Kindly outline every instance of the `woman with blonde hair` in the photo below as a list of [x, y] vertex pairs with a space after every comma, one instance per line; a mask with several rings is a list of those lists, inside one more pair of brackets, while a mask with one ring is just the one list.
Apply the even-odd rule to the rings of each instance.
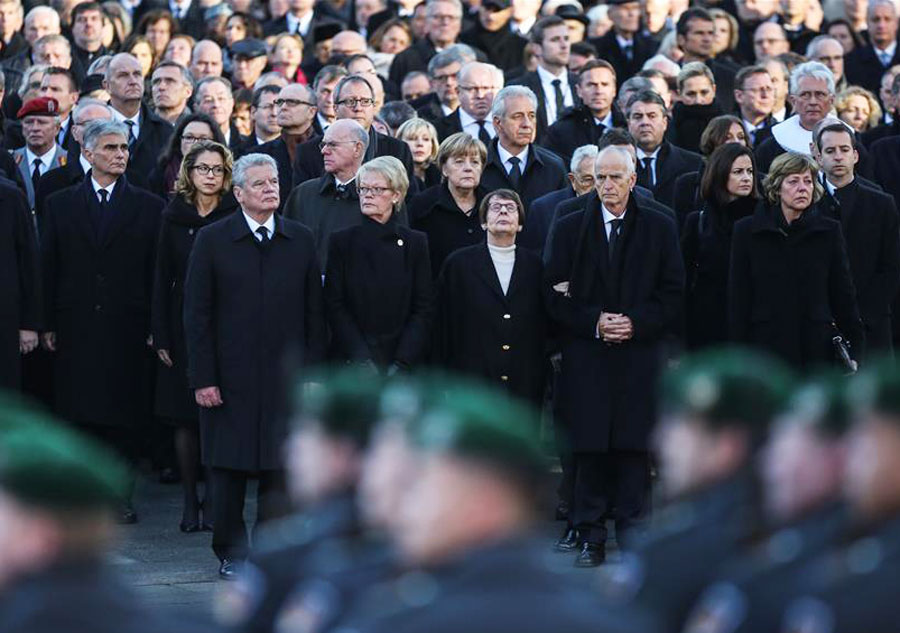
[[438, 134], [433, 124], [424, 119], [416, 117], [404, 122], [397, 130], [396, 137], [407, 143], [413, 158], [414, 168], [414, 174], [419, 186], [419, 191], [441, 184], [441, 174], [435, 162], [439, 152]]
[[858, 86], [850, 86], [837, 95], [835, 103], [835, 109], [840, 119], [851, 126], [858, 134], [878, 126], [882, 116], [882, 110], [874, 94], [867, 90]]
[[864, 356], [865, 337], [840, 224], [818, 212], [814, 205], [822, 197], [824, 190], [818, 179], [818, 167], [806, 155], [790, 152], [778, 156], [773, 162], [763, 184], [766, 201], [753, 215], [734, 224], [728, 287], [729, 340], [762, 349], [780, 357], [800, 371], [810, 371], [820, 365], [837, 362], [833, 338], [839, 335], [848, 343], [854, 364]]
[[184, 501], [180, 528], [183, 533], [211, 529], [208, 517], [212, 517], [208, 491], [204, 502], [200, 502], [198, 491], [199, 459], [198, 410], [193, 391], [189, 388], [186, 374], [187, 354], [183, 322], [184, 284], [188, 261], [198, 230], [229, 215], [239, 208], [231, 190], [232, 155], [225, 145], [211, 141], [198, 141], [190, 146], [183, 159], [175, 186], [176, 194], [163, 213], [156, 265], [151, 321], [153, 344], [158, 357], [154, 410], [156, 415], [168, 425], [175, 427], [175, 446], [183, 485]]

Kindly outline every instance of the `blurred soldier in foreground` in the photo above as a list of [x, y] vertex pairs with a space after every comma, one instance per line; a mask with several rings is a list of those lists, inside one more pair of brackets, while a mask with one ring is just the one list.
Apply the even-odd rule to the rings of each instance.
[[182, 629], [144, 609], [135, 597], [104, 564], [103, 557], [108, 553], [115, 531], [114, 513], [126, 494], [127, 469], [98, 445], [58, 426], [43, 415], [5, 398], [0, 405], [0, 632], [5, 633], [173, 633]]
[[698, 354], [664, 377], [661, 399], [662, 417], [657, 433], [663, 489], [672, 501], [657, 512], [655, 528], [629, 544], [633, 547], [624, 553], [620, 565], [607, 568], [600, 590], [611, 603], [654, 615], [666, 631], [680, 630], [691, 605], [714, 578], [722, 561], [737, 554], [742, 540], [749, 536], [757, 524], [752, 456], [776, 411], [782, 406], [789, 382], [785, 369], [773, 359], [745, 350], [721, 349]]

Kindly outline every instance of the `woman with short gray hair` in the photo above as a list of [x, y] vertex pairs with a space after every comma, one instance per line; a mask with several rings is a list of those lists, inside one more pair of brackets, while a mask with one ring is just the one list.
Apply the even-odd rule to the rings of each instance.
[[330, 237], [325, 282], [326, 310], [337, 354], [346, 362], [366, 365], [376, 372], [390, 375], [415, 367], [423, 360], [429, 343], [432, 309], [432, 285], [427, 236], [402, 225], [397, 217], [409, 184], [404, 165], [395, 157], [383, 156], [363, 164], [356, 175], [362, 220], [359, 225], [333, 233]]

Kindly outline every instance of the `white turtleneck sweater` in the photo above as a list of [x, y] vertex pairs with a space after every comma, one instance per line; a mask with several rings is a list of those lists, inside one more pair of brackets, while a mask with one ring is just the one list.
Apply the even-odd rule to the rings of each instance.
[[508, 294], [507, 293], [515, 261], [515, 244], [507, 247], [496, 246], [488, 243], [489, 252], [504, 295]]

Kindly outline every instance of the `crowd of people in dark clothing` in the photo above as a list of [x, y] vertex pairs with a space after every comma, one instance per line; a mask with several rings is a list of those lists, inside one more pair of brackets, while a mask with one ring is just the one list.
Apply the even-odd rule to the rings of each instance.
[[[452, 490], [477, 490], [524, 526], [534, 524], [524, 509], [552, 462], [559, 530], [554, 565], [608, 569], [606, 607], [591, 606], [571, 622], [549, 623], [523, 606], [516, 630], [577, 630], [604, 621], [614, 630], [808, 630], [846, 630], [885, 616], [875, 595], [869, 621], [821, 593], [836, 628], [789, 601], [808, 589], [751, 595], [723, 561], [741, 558], [809, 510], [765, 516], [751, 484], [769, 475], [753, 461], [778, 449], [779, 436], [801, 426], [827, 445], [870, 441], [870, 425], [896, 415], [891, 397], [894, 386], [893, 346], [900, 338], [900, 60], [897, 6], [893, 0], [820, 4], [820, 0], [619, 0], [583, 5], [576, 0], [108, 0], [0, 0], [0, 289], [0, 388], [25, 394], [123, 460], [113, 513], [120, 524], [136, 523], [135, 478], [143, 459], [183, 490], [182, 533], [209, 531], [219, 576], [264, 602], [233, 616], [247, 630], [335, 630], [350, 623], [335, 613], [304, 626], [323, 574], [377, 630], [461, 630], [454, 601], [394, 622], [411, 607], [366, 594], [398, 571], [385, 550], [443, 545], [406, 543], [392, 516], [372, 531], [390, 536], [371, 551], [356, 551], [365, 523], [348, 509], [365, 490], [360, 465], [377, 446], [392, 391], [406, 389], [411, 411], [395, 439], [488, 468]], [[796, 459], [834, 484], [809, 506], [862, 516], [847, 533], [874, 538], [900, 501], [856, 513], [859, 489], [839, 500], [845, 467], [818, 454]], [[534, 551], [524, 544], [495, 554], [497, 568], [464, 568], [476, 587], [541, 564], [511, 559]], [[250, 480], [257, 481], [256, 524], [281, 531], [268, 542], [245, 524], [245, 500]], [[316, 562], [331, 538], [341, 540], [343, 572]], [[870, 571], [880, 578], [897, 564], [896, 534], [888, 530], [889, 550]], [[843, 541], [843, 523], [811, 550], [810, 559]], [[472, 520], [472, 543], [491, 541]], [[715, 559], [689, 571], [695, 556]], [[509, 485], [491, 498], [495, 478]], [[676, 502], [657, 510], [659, 494]], [[658, 545], [667, 528], [680, 535]]]

